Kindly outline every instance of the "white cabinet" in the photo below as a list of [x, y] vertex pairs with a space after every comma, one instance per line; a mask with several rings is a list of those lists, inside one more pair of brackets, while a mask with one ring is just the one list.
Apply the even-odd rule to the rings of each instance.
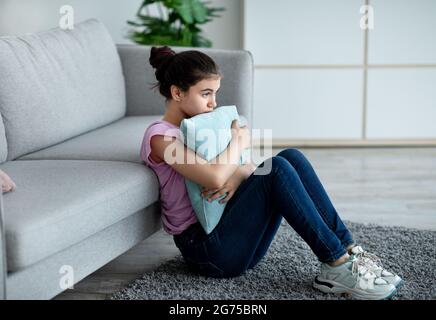
[[423, 68], [412, 68], [408, 69], [371, 69], [368, 73], [368, 102], [367, 125], [367, 137], [373, 139], [430, 139], [436, 137], [436, 68], [429, 69]]
[[374, 9], [374, 16], [375, 20], [374, 29], [369, 32], [368, 55], [368, 64], [436, 64], [436, 0], [371, 0], [370, 2]]
[[318, 0], [246, 0], [244, 6], [244, 28], [245, 32], [244, 41], [245, 48], [253, 52], [256, 65], [309, 64], [360, 64], [363, 60], [363, 33], [359, 26], [359, 10], [362, 0], [332, 0], [328, 1]]
[[272, 139], [285, 139], [289, 138], [302, 139], [340, 139], [345, 137], [359, 139], [361, 134], [361, 122], [362, 116], [361, 109], [362, 91], [361, 93], [363, 73], [359, 70], [347, 69], [337, 70], [325, 69], [321, 70], [317, 69], [302, 70], [298, 69], [285, 69], [279, 70], [260, 69], [255, 71], [254, 101], [256, 106], [253, 118], [253, 128], [272, 128]]
[[288, 141], [334, 140], [363, 142], [382, 141], [406, 141], [412, 139], [431, 139], [436, 144], [436, 40], [436, 0], [369, 0], [374, 14], [374, 29], [364, 30], [359, 26], [363, 15], [361, 9], [365, 4], [365, 0], [276, 0], [272, 1], [256, 0], [244, 0], [244, 49], [252, 51], [255, 67], [254, 118], [253, 128], [273, 129], [273, 138]]

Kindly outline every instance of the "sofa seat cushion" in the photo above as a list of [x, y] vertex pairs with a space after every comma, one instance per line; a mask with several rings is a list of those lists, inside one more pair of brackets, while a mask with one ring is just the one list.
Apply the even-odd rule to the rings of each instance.
[[3, 163], [0, 168], [9, 174], [18, 185], [15, 191], [4, 194], [4, 205], [8, 271], [14, 271], [26, 267], [85, 239], [157, 201], [159, 197], [159, 185], [155, 174], [144, 165], [117, 161], [50, 160], [17, 161]]
[[130, 161], [129, 162], [143, 163], [140, 157], [140, 148], [144, 133], [149, 124], [157, 120], [162, 118], [162, 116], [131, 116], [122, 119], [101, 128], [71, 139], [54, 146], [23, 156], [19, 160], [52, 159], [66, 159], [89, 160]]

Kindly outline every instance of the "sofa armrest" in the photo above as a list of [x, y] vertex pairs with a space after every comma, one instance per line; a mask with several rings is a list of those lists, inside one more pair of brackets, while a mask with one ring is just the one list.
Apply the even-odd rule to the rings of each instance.
[[[125, 81], [126, 90], [127, 116], [142, 115], [163, 115], [165, 112], [165, 102], [163, 97], [159, 93], [157, 89], [151, 90], [151, 88], [156, 82], [154, 71], [149, 63], [149, 58], [151, 46], [147, 46], [123, 44], [119, 44], [117, 47], [120, 57]], [[217, 102], [218, 106], [229, 105], [236, 105], [239, 113], [245, 117], [249, 124], [252, 124], [253, 83], [254, 75], [253, 58], [250, 52], [245, 50], [228, 50], [204, 48], [171, 47], [174, 51], [178, 52], [186, 50], [199, 50], [211, 56], [218, 65], [220, 70], [223, 75], [220, 92], [217, 98]]]
[[[6, 247], [5, 222], [4, 218], [3, 197], [1, 190], [0, 192], [0, 300], [6, 299], [6, 282], [7, 278]], [[0, 187], [1, 185], [1, 178], [0, 180]]]

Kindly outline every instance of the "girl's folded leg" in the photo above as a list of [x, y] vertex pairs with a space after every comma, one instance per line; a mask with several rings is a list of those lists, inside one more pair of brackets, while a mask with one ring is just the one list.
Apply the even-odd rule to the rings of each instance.
[[287, 148], [278, 153], [278, 156], [285, 158], [295, 169], [299, 176], [304, 186], [321, 216], [326, 223], [342, 242], [343, 246], [348, 247], [354, 243], [353, 239], [351, 234], [342, 221], [332, 203], [315, 171], [309, 161], [302, 152], [294, 148]]
[[320, 216], [315, 205], [303, 185], [298, 174], [289, 162], [283, 158], [275, 156], [269, 159], [271, 167], [271, 173], [264, 175], [257, 175], [258, 168], [238, 189], [227, 205], [220, 222], [205, 242], [206, 250], [213, 263], [223, 270], [223, 274], [230, 276], [239, 275], [250, 267], [268, 248], [279, 225], [277, 215], [282, 215], [293, 228], [309, 245], [320, 261], [326, 262], [336, 260], [343, 255], [346, 251], [339, 239]]

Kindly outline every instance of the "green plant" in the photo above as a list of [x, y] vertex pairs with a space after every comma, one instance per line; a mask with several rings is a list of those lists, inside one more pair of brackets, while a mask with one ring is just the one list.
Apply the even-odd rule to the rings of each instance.
[[[144, 0], [136, 14], [137, 21], [127, 21], [128, 24], [134, 27], [129, 33], [128, 37], [133, 41], [140, 44], [149, 45], [162, 45], [177, 46], [200, 47], [212, 47], [212, 42], [201, 35], [202, 30], [198, 26], [209, 22], [215, 17], [221, 17], [215, 13], [226, 10], [224, 8], [208, 7], [210, 1], [204, 2], [197, 0]], [[156, 5], [159, 12], [159, 16], [150, 16], [149, 5]]]

